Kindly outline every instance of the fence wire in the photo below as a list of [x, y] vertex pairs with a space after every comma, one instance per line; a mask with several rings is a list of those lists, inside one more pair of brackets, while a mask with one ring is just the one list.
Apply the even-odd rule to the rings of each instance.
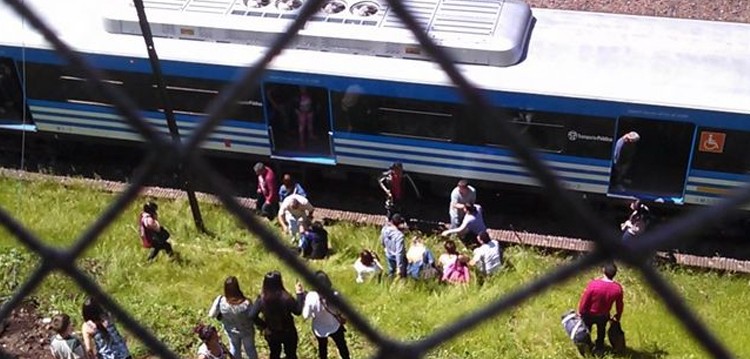
[[[192, 173], [193, 178], [203, 180], [231, 213], [272, 252], [345, 314], [353, 326], [378, 348], [374, 358], [420, 358], [442, 343], [462, 334], [585, 270], [610, 259], [617, 259], [640, 271], [646, 281], [685, 328], [715, 358], [733, 358], [729, 351], [690, 309], [674, 288], [647, 261], [658, 249], [690, 241], [691, 233], [716, 221], [750, 200], [750, 185], [745, 186], [715, 206], [703, 208], [643, 235], [639, 243], [622, 243], [615, 231], [604, 227], [598, 217], [565, 189], [547, 165], [540, 160], [527, 141], [509, 122], [497, 121], [502, 136], [519, 159], [544, 187], [561, 216], [581, 225], [596, 244], [595, 249], [577, 260], [562, 266], [500, 298], [482, 308], [420, 340], [407, 342], [392, 339], [373, 327], [345, 298], [333, 295], [332, 290], [321, 284], [307, 266], [287, 249], [283, 240], [260, 223], [257, 217], [235, 199], [233, 187], [209, 166], [199, 152], [199, 146], [238, 102], [257, 87], [269, 63], [290, 43], [305, 24], [321, 7], [323, 0], [307, 0], [299, 15], [275, 40], [272, 46], [259, 61], [243, 70], [239, 80], [229, 85], [210, 102], [205, 111], [208, 115], [184, 143], [173, 142], [159, 134], [155, 127], [144, 120], [134, 102], [120, 90], [103, 81], [102, 73], [69, 47], [21, 0], [3, 0], [45, 38], [70, 65], [87, 76], [92, 89], [111, 101], [130, 126], [144, 138], [149, 146], [149, 155], [139, 166], [131, 183], [69, 249], [59, 249], [46, 245], [0, 207], [0, 223], [21, 243], [40, 257], [38, 266], [0, 310], [0, 318], [5, 318], [53, 271], [63, 272], [78, 284], [82, 290], [96, 299], [153, 353], [163, 358], [179, 358], [170, 349], [128, 313], [93, 280], [75, 265], [75, 261], [99, 236], [137, 197], [144, 184], [161, 170], [163, 163], [180, 163]], [[462, 75], [449, 55], [435, 44], [420, 27], [416, 19], [399, 0], [387, 0], [389, 6], [415, 35], [422, 47], [445, 72], [463, 96], [467, 104], [485, 116], [492, 114], [492, 108], [479, 90]]]

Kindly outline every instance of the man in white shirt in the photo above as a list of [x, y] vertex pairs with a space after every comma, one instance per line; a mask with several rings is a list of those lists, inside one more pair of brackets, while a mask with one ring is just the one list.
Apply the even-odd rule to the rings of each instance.
[[313, 216], [314, 208], [310, 203], [308, 199], [298, 194], [291, 194], [284, 199], [280, 206], [277, 218], [282, 227], [283, 232], [289, 234], [295, 241], [299, 236], [299, 227], [301, 222], [308, 222], [312, 220]]
[[458, 181], [457, 186], [452, 191], [450, 197], [451, 201], [449, 206], [450, 228], [453, 229], [459, 227], [464, 217], [465, 212], [464, 209], [465, 205], [475, 203], [476, 201], [476, 192], [475, 188], [469, 185], [467, 180], [463, 179]]
[[490, 275], [496, 272], [501, 268], [503, 259], [503, 249], [499, 242], [490, 238], [487, 232], [482, 232], [477, 236], [477, 240], [482, 244], [473, 251], [473, 257], [469, 264], [471, 266], [476, 266], [483, 275]]

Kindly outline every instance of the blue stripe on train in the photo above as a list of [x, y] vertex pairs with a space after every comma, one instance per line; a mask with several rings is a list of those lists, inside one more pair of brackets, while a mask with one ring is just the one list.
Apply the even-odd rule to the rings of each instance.
[[[378, 147], [378, 143], [372, 142], [367, 145], [341, 144], [336, 144], [337, 151], [347, 151], [347, 149], [358, 149], [387, 152], [390, 154], [396, 154], [435, 157], [435, 154], [414, 150], [407, 150]], [[448, 159], [457, 160], [474, 163], [483, 163], [497, 165], [524, 166], [517, 161], [497, 159], [492, 159], [474, 158], [471, 153], [461, 153], [449, 147], [444, 148], [456, 153], [455, 155], [440, 154], [440, 159]], [[549, 163], [550, 167], [556, 170], [573, 170], [579, 173], [605, 176], [609, 175], [606, 168], [600, 171], [567, 168], [561, 165]]]
[[[402, 158], [385, 156], [365, 155], [347, 152], [344, 148], [337, 151], [337, 157], [345, 156], [349, 157], [375, 160], [387, 162], [400, 161], [406, 165], [411, 164], [433, 166], [444, 168], [449, 168], [499, 174], [514, 175], [532, 178], [533, 176], [526, 172], [507, 170], [489, 168], [485, 167], [469, 166], [456, 165], [439, 162], [440, 157], [435, 158], [437, 162], [414, 160], [403, 160]], [[602, 185], [608, 185], [608, 181], [600, 181], [575, 178], [567, 176], [559, 176], [560, 178], [570, 182], [584, 183]]]

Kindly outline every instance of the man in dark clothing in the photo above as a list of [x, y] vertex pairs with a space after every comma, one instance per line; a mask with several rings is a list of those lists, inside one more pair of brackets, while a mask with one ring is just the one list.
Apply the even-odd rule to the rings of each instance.
[[612, 186], [620, 190], [624, 190], [624, 184], [630, 184], [629, 171], [633, 161], [637, 148], [637, 143], [640, 139], [640, 135], [636, 131], [631, 131], [619, 138], [616, 143], [613, 158], [613, 165], [612, 169], [613, 173], [612, 180]]
[[399, 162], [395, 162], [390, 166], [389, 170], [383, 172], [378, 181], [379, 185], [386, 195], [386, 203], [385, 205], [387, 218], [391, 218], [394, 213], [404, 214], [404, 208], [406, 196], [405, 179], [409, 182], [415, 193], [418, 199], [422, 197], [415, 183], [409, 175], [403, 172], [403, 165]]
[[604, 344], [606, 325], [610, 318], [611, 305], [616, 304], [616, 315], [610, 319], [619, 322], [621, 318], [624, 306], [623, 301], [623, 290], [621, 285], [613, 280], [617, 272], [617, 268], [612, 262], [603, 267], [604, 276], [593, 280], [588, 284], [579, 302], [578, 312], [584, 322], [589, 328], [593, 329], [593, 325], [597, 325], [597, 337], [595, 343], [595, 350], [603, 350]]

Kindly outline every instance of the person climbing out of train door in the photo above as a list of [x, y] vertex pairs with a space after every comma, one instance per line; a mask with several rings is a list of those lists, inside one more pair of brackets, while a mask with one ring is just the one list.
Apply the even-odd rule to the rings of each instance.
[[625, 191], [625, 186], [633, 184], [630, 175], [630, 171], [637, 148], [637, 144], [640, 139], [640, 135], [636, 131], [631, 131], [620, 137], [616, 142], [613, 157], [613, 163], [612, 170], [613, 174], [612, 179], [612, 187], [617, 191]]
[[259, 162], [254, 165], [253, 169], [257, 177], [257, 186], [256, 209], [262, 216], [272, 221], [277, 211], [278, 203], [278, 193], [276, 189], [276, 182], [275, 175], [272, 169], [266, 166], [263, 163]]
[[298, 122], [298, 127], [299, 145], [300, 149], [305, 149], [307, 144], [306, 137], [307, 135], [307, 140], [317, 140], [313, 130], [314, 110], [314, 104], [312, 98], [308, 92], [307, 88], [304, 86], [299, 86], [299, 95], [297, 103], [296, 111]]
[[387, 218], [390, 219], [394, 213], [398, 213], [407, 218], [408, 217], [405, 206], [406, 193], [405, 192], [404, 180], [408, 181], [414, 191], [417, 198], [421, 200], [421, 195], [415, 183], [409, 175], [404, 172], [402, 163], [398, 162], [393, 162], [387, 171], [383, 172], [379, 178], [378, 182], [381, 188], [386, 193], [386, 199], [385, 206]]

